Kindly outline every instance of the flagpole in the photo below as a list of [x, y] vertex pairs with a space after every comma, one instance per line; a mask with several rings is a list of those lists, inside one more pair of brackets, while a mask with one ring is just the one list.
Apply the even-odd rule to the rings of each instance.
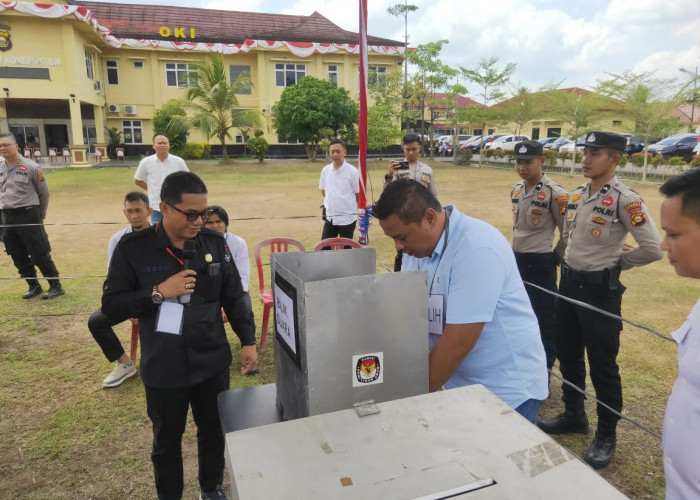
[[359, 97], [360, 105], [358, 130], [359, 142], [359, 153], [360, 181], [358, 201], [358, 227], [359, 243], [365, 246], [368, 244], [369, 215], [366, 210], [367, 206], [367, 194], [366, 190], [367, 182], [367, 165], [366, 161], [367, 147], [367, 72], [368, 68], [367, 59], [367, 0], [359, 0], [359, 43], [360, 65]]

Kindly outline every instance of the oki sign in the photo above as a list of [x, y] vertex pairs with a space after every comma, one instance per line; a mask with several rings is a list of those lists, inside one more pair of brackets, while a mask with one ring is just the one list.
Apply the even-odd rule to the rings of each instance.
[[195, 37], [195, 28], [175, 27], [171, 28], [166, 26], [159, 27], [159, 33], [161, 37], [166, 38], [175, 37], [173, 38], [194, 39]]

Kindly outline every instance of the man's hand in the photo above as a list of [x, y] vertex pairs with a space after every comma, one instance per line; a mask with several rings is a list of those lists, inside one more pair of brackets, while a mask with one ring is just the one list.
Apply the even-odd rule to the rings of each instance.
[[173, 275], [165, 281], [159, 284], [158, 288], [165, 298], [171, 298], [194, 293], [196, 281], [196, 272], [192, 270], [183, 270], [178, 273]]
[[393, 178], [395, 171], [399, 168], [400, 164], [400, 162], [396, 160], [392, 160], [390, 163], [388, 171], [387, 178], [389, 179]]
[[623, 252], [626, 252], [631, 251], [637, 248], [638, 247], [625, 243], [623, 245]]
[[256, 345], [250, 345], [248, 346], [242, 346], [241, 351], [241, 375], [245, 375], [256, 366], [258, 355], [257, 357]]

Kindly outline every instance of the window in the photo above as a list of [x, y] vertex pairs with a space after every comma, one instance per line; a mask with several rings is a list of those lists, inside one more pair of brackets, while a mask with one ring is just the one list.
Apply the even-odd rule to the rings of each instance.
[[142, 125], [141, 120], [123, 120], [123, 135], [125, 144], [143, 144]]
[[622, 121], [620, 120], [612, 120], [612, 126], [615, 127], [620, 127], [622, 125]]
[[244, 142], [243, 137], [242, 135], [235, 135], [235, 143], [242, 143]]
[[118, 65], [117, 61], [106, 61], [107, 73], [107, 80], [108, 84], [115, 85], [119, 84], [118, 71]]
[[336, 65], [328, 65], [328, 80], [332, 83], [336, 85], [338, 84], [338, 66]]
[[[250, 66], [246, 65], [230, 65], [230, 75], [231, 83], [234, 83], [240, 75], [245, 73], [249, 76], [251, 75]], [[250, 84], [249, 84], [242, 87], [237, 93], [243, 95], [250, 95], [252, 92]]]
[[92, 53], [87, 50], [85, 50], [85, 61], [86, 65], [87, 77], [91, 80], [95, 79], [94, 78], [94, 74], [93, 65]]
[[297, 139], [293, 138], [286, 139], [283, 139], [278, 136], [277, 138], [277, 142], [280, 144], [298, 144], [302, 143]]
[[197, 80], [197, 71], [195, 66], [184, 63], [166, 63], [166, 83], [168, 87], [187, 87], [196, 84]]
[[373, 85], [382, 82], [386, 83], [387, 67], [381, 66], [368, 66], [368, 76], [367, 74], [368, 81], [368, 85]]
[[134, 69], [143, 69], [144, 67], [144, 62], [142, 61], [134, 61], [133, 64]]
[[306, 76], [305, 68], [305, 64], [281, 64], [275, 64], [276, 84], [277, 87], [285, 87], [295, 85], [302, 78]]

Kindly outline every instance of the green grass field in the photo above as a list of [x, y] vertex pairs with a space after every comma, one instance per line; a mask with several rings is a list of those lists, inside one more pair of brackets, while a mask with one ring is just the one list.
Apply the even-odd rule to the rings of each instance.
[[[86, 327], [88, 315], [100, 306], [100, 290], [106, 266], [106, 246], [110, 236], [126, 224], [121, 211], [124, 193], [133, 189], [133, 167], [57, 171], [46, 176], [52, 192], [47, 221], [55, 261], [63, 277], [66, 296], [50, 301], [19, 299], [27, 285], [18, 279], [8, 255], [0, 252], [0, 436], [0, 499], [95, 499], [154, 498], [150, 451], [151, 432], [141, 380], [135, 376], [116, 389], [102, 390], [101, 381], [111, 369]], [[322, 162], [285, 161], [239, 162], [225, 166], [206, 161], [189, 165], [207, 182], [210, 203], [224, 206], [233, 220], [229, 230], [245, 238], [251, 252], [256, 242], [272, 236], [289, 236], [301, 240], [310, 250], [320, 238], [322, 226], [320, 216], [321, 194], [317, 188]], [[624, 326], [620, 358], [626, 414], [660, 433], [666, 401], [676, 375], [676, 346], [633, 327]], [[679, 326], [700, 294], [698, 282], [677, 277], [666, 260], [622, 274], [626, 290], [622, 316], [667, 334]], [[509, 190], [518, 177], [508, 169], [465, 167], [435, 162], [435, 176], [442, 204], [454, 204], [463, 212], [488, 221], [509, 237], [511, 224]], [[661, 442], [623, 421], [618, 430], [619, 447], [612, 465], [600, 473], [631, 498], [659, 499], [665, 496]], [[197, 498], [196, 441], [191, 421], [183, 441], [185, 468], [185, 499]], [[378, 272], [387, 272], [393, 265], [394, 247], [375, 221], [370, 230], [370, 246], [377, 248]], [[233, 388], [275, 381], [272, 347], [261, 355], [261, 373], [250, 378], [232, 374]], [[645, 197], [658, 225], [658, 185], [630, 184]], [[579, 455], [585, 452], [592, 436], [563, 437], [560, 442]], [[370, 162], [370, 175], [376, 199], [381, 192], [385, 163]], [[558, 387], [542, 407], [542, 415], [550, 416], [561, 410]], [[250, 289], [259, 325], [262, 309], [257, 297], [258, 280], [253, 261]], [[569, 189], [581, 184], [582, 178], [556, 175], [554, 179]], [[126, 322], [115, 329], [127, 345], [130, 328]], [[595, 416], [594, 403], [587, 402], [589, 416]], [[236, 354], [237, 337], [228, 331]]]

